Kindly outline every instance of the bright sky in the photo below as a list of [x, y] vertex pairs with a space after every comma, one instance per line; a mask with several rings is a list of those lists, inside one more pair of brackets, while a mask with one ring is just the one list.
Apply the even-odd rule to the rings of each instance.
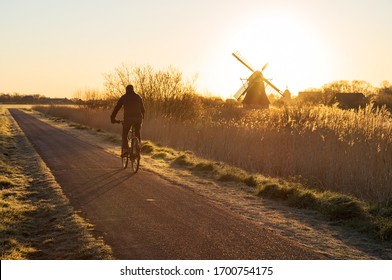
[[230, 54], [237, 50], [257, 69], [270, 62], [264, 73], [266, 78], [272, 78], [272, 82], [283, 91], [287, 86], [294, 94], [309, 87], [319, 87], [326, 83], [338, 80], [365, 80], [378, 87], [382, 80], [392, 81], [392, 0], [239, 0], [196, 0], [192, 1], [168, 0], [0, 0], [0, 92], [28, 94], [41, 94], [53, 97], [72, 97], [75, 91], [92, 88], [103, 89], [103, 74], [110, 72], [123, 63], [131, 65], [150, 65], [157, 69], [173, 66], [182, 71], [185, 77], [190, 79], [197, 73], [197, 84], [199, 92], [228, 97], [235, 93], [241, 85], [240, 77], [247, 78], [251, 73]]

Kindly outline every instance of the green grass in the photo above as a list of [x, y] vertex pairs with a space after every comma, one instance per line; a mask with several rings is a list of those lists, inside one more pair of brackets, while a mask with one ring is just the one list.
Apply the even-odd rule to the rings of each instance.
[[180, 155], [176, 157], [173, 161], [173, 165], [176, 165], [184, 167], [193, 167], [195, 164], [194, 160], [187, 154], [180, 154]]
[[325, 192], [318, 196], [318, 209], [328, 217], [334, 220], [343, 220], [359, 218], [364, 218], [366, 217], [365, 213], [367, 212], [366, 206], [367, 205], [352, 197], [345, 195], [329, 192]]
[[[0, 175], [0, 190], [8, 189], [14, 187], [15, 187], [15, 183], [9, 178], [4, 176], [5, 175]], [[3, 162], [2, 165], [4, 164]]]
[[213, 163], [209, 162], [200, 162], [198, 163], [194, 166], [194, 169], [197, 171], [210, 171], [208, 172], [214, 171], [214, 167], [215, 168]]
[[259, 196], [279, 200], [285, 200], [289, 205], [297, 208], [314, 209], [319, 211], [332, 220], [342, 220], [365, 217], [366, 209], [366, 204], [352, 197], [346, 195], [330, 192], [321, 192], [307, 188], [300, 184], [288, 183], [281, 184], [275, 183], [269, 183], [258, 186], [255, 193]]
[[158, 153], [154, 153], [152, 156], [153, 159], [164, 159], [162, 160], [169, 158], [170, 156], [171, 155], [165, 152], [156, 152]]
[[387, 241], [392, 240], [392, 207], [385, 205], [379, 205], [375, 207], [348, 195], [331, 192], [320, 192], [316, 190], [309, 189], [304, 186], [299, 184], [287, 183], [281, 184], [274, 182], [265, 182], [256, 188], [255, 194], [259, 196], [276, 200], [282, 200], [287, 202], [291, 207], [316, 210], [324, 215], [326, 219], [338, 222], [343, 225], [350, 227], [360, 232], [365, 233], [376, 239]]
[[377, 225], [376, 231], [378, 235], [378, 239], [379, 238], [382, 240], [388, 240], [388, 241], [392, 240], [392, 219], [388, 218], [380, 217], [377, 218], [376, 227]]
[[89, 129], [87, 126], [79, 124], [73, 123], [72, 123], [68, 125], [70, 126], [70, 127], [78, 129], [83, 130]]
[[152, 154], [156, 149], [156, 148], [151, 142], [147, 141], [145, 143], [144, 141], [141, 148], [141, 152], [145, 154]]
[[258, 181], [256, 176], [252, 175], [249, 175], [245, 177], [243, 181], [245, 184], [251, 187], [256, 187], [258, 185]]

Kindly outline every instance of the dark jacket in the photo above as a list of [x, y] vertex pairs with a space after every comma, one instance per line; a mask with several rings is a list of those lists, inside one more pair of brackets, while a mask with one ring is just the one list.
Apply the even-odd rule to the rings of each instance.
[[144, 107], [143, 102], [141, 97], [133, 91], [128, 91], [122, 96], [121, 96], [116, 105], [111, 115], [111, 121], [113, 122], [115, 119], [118, 112], [121, 108], [123, 105], [124, 107], [124, 121], [141, 122], [144, 117], [145, 110]]

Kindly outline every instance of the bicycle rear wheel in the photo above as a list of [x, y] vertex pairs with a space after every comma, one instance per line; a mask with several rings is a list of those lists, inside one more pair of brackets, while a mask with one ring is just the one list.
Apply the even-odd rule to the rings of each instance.
[[137, 173], [139, 169], [140, 163], [140, 155], [139, 144], [139, 140], [137, 137], [133, 137], [131, 140], [131, 147], [130, 158], [131, 168], [133, 173]]
[[128, 153], [126, 156], [121, 157], [122, 161], [122, 166], [124, 169], [127, 168], [128, 165], [129, 155]]

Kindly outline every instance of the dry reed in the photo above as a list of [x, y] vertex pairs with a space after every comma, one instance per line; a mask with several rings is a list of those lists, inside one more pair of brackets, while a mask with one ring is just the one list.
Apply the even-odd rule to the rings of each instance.
[[[143, 136], [157, 143], [181, 150], [192, 150], [197, 156], [216, 161], [222, 161], [249, 171], [275, 177], [299, 177], [313, 187], [353, 195], [362, 200], [387, 203], [392, 199], [392, 120], [389, 111], [369, 107], [356, 111], [346, 111], [333, 107], [287, 107], [267, 111], [253, 110], [240, 112], [236, 109], [228, 110], [221, 109], [212, 110], [192, 121], [185, 122], [165, 117], [146, 118], [143, 127]], [[44, 110], [49, 114], [64, 118], [96, 128], [119, 133], [119, 128], [110, 124], [109, 119], [110, 111], [70, 108], [53, 108], [49, 107]]]

